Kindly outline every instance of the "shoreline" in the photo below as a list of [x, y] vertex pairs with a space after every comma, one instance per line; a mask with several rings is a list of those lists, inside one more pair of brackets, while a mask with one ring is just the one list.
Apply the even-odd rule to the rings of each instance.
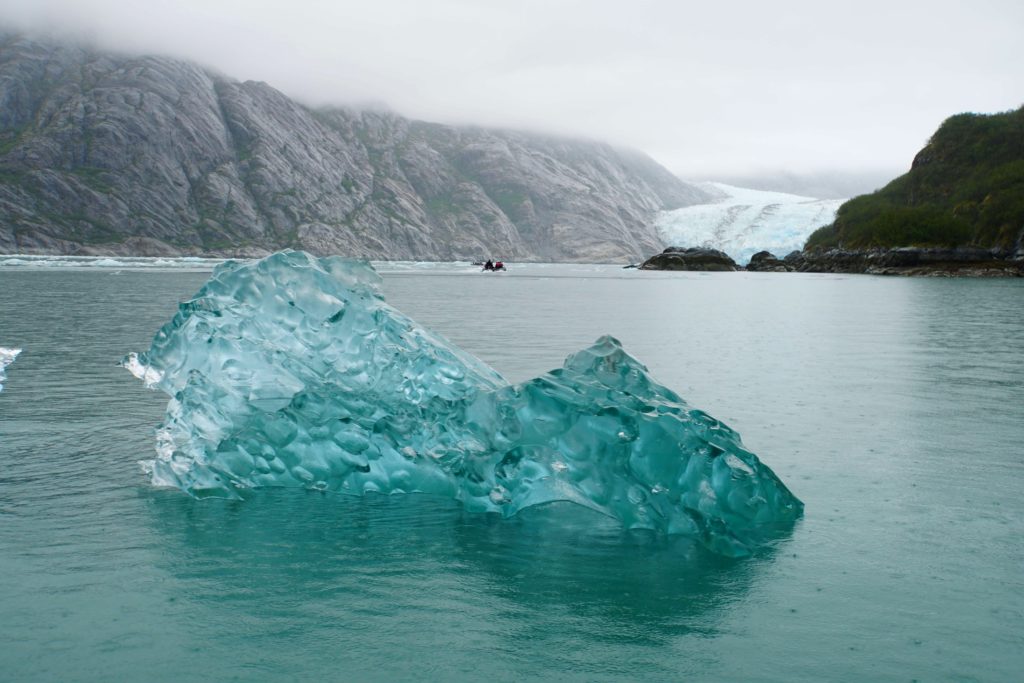
[[[723, 252], [701, 248], [686, 249], [671, 247], [641, 263], [553, 261], [516, 261], [521, 265], [566, 266], [603, 266], [650, 271], [791, 272], [814, 274], [855, 274], [912, 277], [958, 277], [969, 278], [1024, 277], [1024, 254], [980, 249], [899, 248], [895, 249], [851, 250], [834, 249], [816, 252], [792, 252], [781, 259], [767, 251], [757, 252], [745, 266], [739, 265]], [[246, 260], [254, 257], [186, 254], [170, 256], [15, 253], [0, 255], [0, 269], [50, 266], [155, 270], [170, 267], [175, 270], [188, 266], [201, 270], [211, 269], [220, 262], [234, 258]], [[408, 266], [417, 264], [437, 266], [472, 266], [471, 260], [403, 260], [362, 259], [379, 265]]]
[[923, 277], [1024, 277], [1024, 250], [1011, 251], [968, 247], [944, 248], [907, 247], [887, 249], [852, 250], [836, 249], [821, 251], [794, 251], [781, 259], [767, 251], [756, 252], [745, 266], [740, 266], [724, 252], [706, 247], [687, 248], [671, 247], [651, 257], [637, 267], [641, 270], [682, 271], [831, 273]]
[[922, 277], [1024, 277], [1024, 252], [966, 247], [946, 248], [924, 247], [900, 247], [859, 250], [834, 249], [793, 252], [780, 260], [765, 252], [756, 253], [747, 270], [783, 270], [791, 272], [836, 273]]

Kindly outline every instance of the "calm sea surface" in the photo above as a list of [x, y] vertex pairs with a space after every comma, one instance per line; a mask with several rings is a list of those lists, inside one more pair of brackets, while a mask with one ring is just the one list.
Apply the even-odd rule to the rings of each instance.
[[788, 537], [750, 559], [716, 559], [682, 541], [623, 532], [612, 521], [566, 504], [541, 508], [509, 521], [463, 513], [454, 503], [422, 496], [348, 498], [301, 491], [264, 491], [243, 502], [195, 501], [179, 492], [151, 488], [135, 463], [153, 454], [153, 434], [168, 397], [146, 390], [116, 363], [126, 352], [146, 349], [154, 332], [207, 277], [205, 272], [70, 267], [44, 268], [16, 264], [0, 268], [0, 346], [23, 348], [0, 393], [0, 681], [149, 681], [308, 680], [335, 681], [677, 681], [1016, 681], [1024, 671], [1024, 280], [949, 280], [759, 273], [644, 273], [599, 266], [513, 266], [508, 274], [481, 274], [468, 267], [385, 268], [389, 302], [518, 381], [560, 365], [565, 356], [610, 332], [662, 382], [734, 428], [806, 504], [805, 517]]

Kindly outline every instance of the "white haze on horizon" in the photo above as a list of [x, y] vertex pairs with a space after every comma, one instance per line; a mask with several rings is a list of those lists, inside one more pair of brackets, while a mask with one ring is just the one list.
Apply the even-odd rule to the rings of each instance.
[[700, 179], [768, 175], [780, 169], [804, 175], [842, 170], [879, 175], [900, 174], [942, 120], [960, 111], [1000, 112], [1024, 104], [1024, 4], [1013, 0], [883, 2], [870, 0], [835, 8], [819, 1], [695, 3], [641, 0], [628, 4], [606, 0], [520, 0], [516, 2], [378, 0], [368, 3], [309, 0], [284, 4], [267, 0], [7, 0], [0, 9], [0, 27], [90, 40], [99, 47], [141, 54], [163, 54], [196, 61], [235, 78], [265, 81], [287, 94], [314, 105], [379, 102], [401, 115], [433, 121], [520, 128], [593, 138], [641, 149], [681, 176]]

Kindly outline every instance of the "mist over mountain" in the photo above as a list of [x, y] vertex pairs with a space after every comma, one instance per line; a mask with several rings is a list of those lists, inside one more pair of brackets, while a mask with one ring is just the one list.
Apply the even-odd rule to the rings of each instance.
[[263, 82], [237, 81], [191, 63], [163, 57], [128, 56], [7, 34], [0, 37], [0, 252], [140, 254], [258, 254], [286, 247], [380, 259], [463, 260], [495, 255], [505, 259], [587, 261], [634, 260], [664, 247], [652, 220], [658, 212], [707, 201], [705, 191], [681, 181], [644, 154], [598, 142], [503, 130], [427, 123], [384, 112], [342, 108], [314, 109], [296, 102]]
[[869, 171], [835, 170], [827, 170], [805, 173], [796, 173], [784, 170], [732, 175], [717, 175], [706, 180], [750, 189], [784, 193], [820, 199], [842, 199], [862, 194], [868, 194], [885, 185], [903, 170], [894, 168]]

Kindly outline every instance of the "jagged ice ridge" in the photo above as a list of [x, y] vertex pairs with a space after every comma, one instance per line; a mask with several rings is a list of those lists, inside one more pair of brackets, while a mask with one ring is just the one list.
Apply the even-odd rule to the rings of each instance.
[[202, 289], [157, 333], [149, 351], [128, 356], [124, 365], [138, 377], [172, 396], [157, 438], [157, 458], [143, 464], [155, 485], [177, 487], [195, 496], [237, 497], [253, 487], [290, 486], [354, 494], [420, 492], [454, 497], [470, 510], [510, 516], [527, 507], [554, 501], [572, 501], [618, 519], [627, 527], [693, 536], [718, 553], [734, 556], [748, 554], [768, 533], [799, 518], [803, 505], [772, 472], [742, 445], [738, 434], [650, 378], [645, 368], [609, 336], [568, 358], [563, 367], [514, 386], [481, 361], [421, 327], [383, 301], [378, 274], [365, 262], [287, 251], [248, 264], [230, 260], [217, 268]]

